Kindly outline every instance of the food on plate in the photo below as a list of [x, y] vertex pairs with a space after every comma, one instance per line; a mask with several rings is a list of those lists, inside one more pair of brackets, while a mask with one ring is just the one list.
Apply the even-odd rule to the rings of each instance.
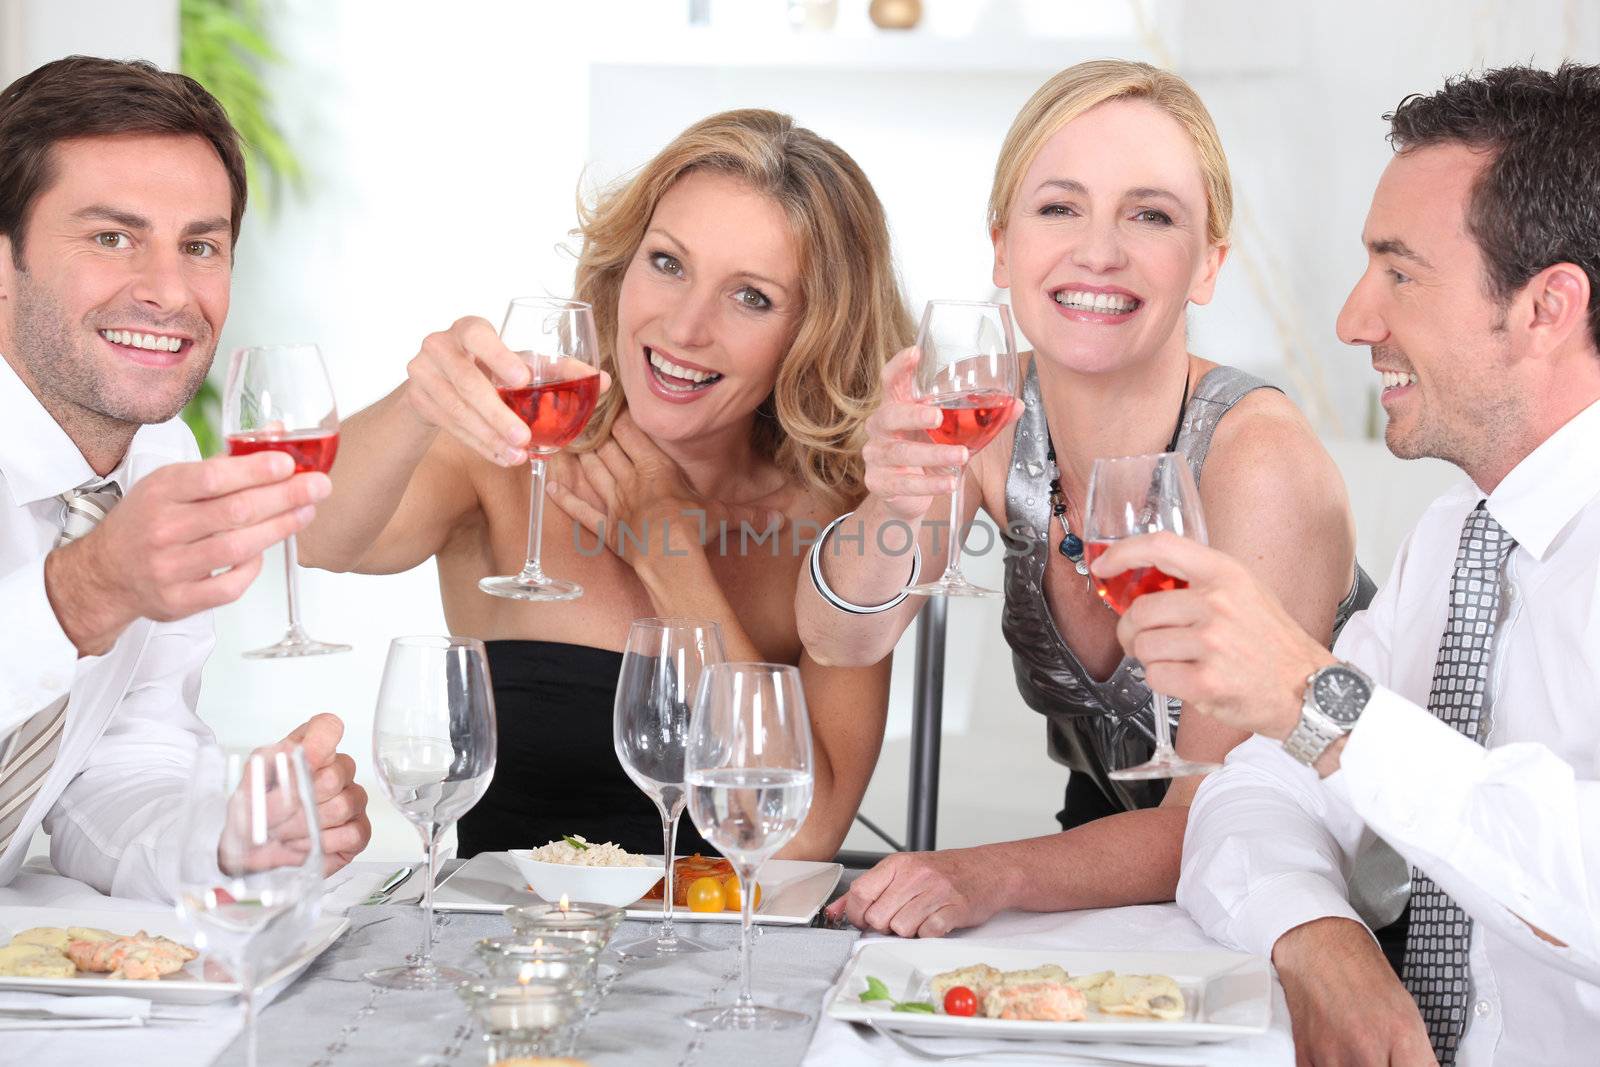
[[[741, 907], [737, 878], [730, 863], [726, 859], [705, 857], [697, 853], [692, 856], [677, 859], [674, 864], [674, 906], [695, 911], [738, 911]], [[693, 907], [691, 890], [698, 882], [708, 879], [717, 882], [722, 892], [723, 904], [719, 907]], [[664, 879], [644, 895], [643, 900], [660, 900], [663, 892]], [[757, 882], [752, 908], [759, 908], [762, 901], [762, 886]], [[710, 899], [709, 894], [702, 902]]]
[[965, 986], [953, 986], [945, 995], [943, 999], [944, 1012], [948, 1015], [970, 1017], [976, 1014], [978, 1003], [976, 994], [973, 990]]
[[887, 1002], [892, 1011], [928, 1014], [937, 1014], [937, 1009], [933, 1003], [918, 1001], [898, 1001], [894, 999], [886, 983], [877, 977], [867, 976], [867, 989], [858, 996], [862, 1002], [880, 1001]]
[[178, 971], [198, 954], [194, 949], [163, 937], [150, 935], [141, 930], [137, 935], [100, 940], [75, 940], [69, 944], [66, 954], [80, 970], [93, 973], [103, 973], [114, 979], [153, 980]]
[[723, 883], [711, 877], [701, 877], [693, 881], [688, 887], [685, 898], [688, 908], [693, 912], [719, 912], [724, 911], [727, 903]]
[[75, 975], [76, 967], [65, 955], [50, 946], [33, 943], [18, 943], [14, 942], [0, 949], [0, 976], [20, 978], [69, 978]]
[[541, 862], [577, 866], [606, 867], [647, 867], [650, 863], [645, 857], [630, 853], [611, 842], [591, 843], [580, 835], [566, 835], [562, 839], [528, 850], [528, 859]]
[[1174, 979], [1164, 975], [1119, 975], [1112, 971], [1100, 971], [1073, 976], [1056, 964], [1006, 972], [981, 963], [934, 975], [928, 982], [935, 1003], [942, 1005], [945, 1015], [969, 1015], [975, 1012], [951, 1009], [954, 1003], [964, 1010], [970, 1002], [963, 996], [952, 997], [958, 990], [969, 993], [976, 1009], [989, 1018], [1040, 1021], [1083, 1021], [1091, 1008], [1106, 1014], [1149, 1018], [1170, 1021], [1183, 1018], [1185, 1011], [1184, 995]]
[[1095, 990], [1097, 1005], [1102, 1012], [1118, 1015], [1150, 1017], [1169, 1021], [1184, 1018], [1185, 1002], [1181, 989], [1171, 977], [1164, 975], [1112, 975]]
[[[737, 911], [742, 910], [742, 899], [740, 883], [737, 875], [728, 877], [723, 883], [726, 910]], [[762, 889], [759, 881], [755, 887], [752, 909], [758, 909], [761, 903], [762, 895]]]
[[1013, 1020], [1052, 1021], [1081, 1021], [1087, 1018], [1087, 999], [1081, 991], [1063, 982], [1053, 981], [1033, 981], [996, 986], [985, 993], [981, 1002], [986, 1017]]

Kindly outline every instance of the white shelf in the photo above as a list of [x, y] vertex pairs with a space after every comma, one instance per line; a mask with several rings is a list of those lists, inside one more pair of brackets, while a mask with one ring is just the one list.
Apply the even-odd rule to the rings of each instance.
[[733, 33], [712, 28], [686, 28], [644, 38], [614, 39], [599, 47], [591, 61], [594, 66], [736, 69], [769, 68], [822, 71], [976, 73], [1050, 73], [1084, 59], [1099, 57], [1147, 58], [1143, 45], [1135, 39], [1123, 36], [1034, 38], [999, 36], [951, 39], [916, 31], [884, 31], [868, 36], [813, 32]]

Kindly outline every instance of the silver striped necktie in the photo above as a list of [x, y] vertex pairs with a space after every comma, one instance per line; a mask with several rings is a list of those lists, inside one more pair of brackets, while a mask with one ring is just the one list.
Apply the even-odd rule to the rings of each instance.
[[[67, 695], [62, 696], [28, 719], [0, 744], [0, 855], [4, 855], [26, 812], [30, 802], [43, 784], [58, 752], [65, 719]], [[63, 528], [55, 543], [58, 548], [83, 536], [97, 525], [122, 496], [115, 481], [100, 482], [96, 480], [59, 495], [64, 507]]]
[[[1439, 719], [1481, 745], [1483, 711], [1500, 605], [1502, 569], [1516, 543], [1480, 502], [1464, 523], [1450, 586], [1450, 612], [1436, 661], [1428, 708]], [[1412, 896], [1401, 979], [1416, 1001], [1441, 1067], [1453, 1066], [1465, 1027], [1470, 987], [1470, 949], [1472, 921], [1455, 902], [1422, 871], [1413, 868]]]

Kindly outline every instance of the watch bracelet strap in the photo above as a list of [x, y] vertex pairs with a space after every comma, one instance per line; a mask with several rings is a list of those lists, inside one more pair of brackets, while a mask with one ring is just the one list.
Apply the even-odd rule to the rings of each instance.
[[1283, 746], [1290, 756], [1309, 766], [1315, 762], [1329, 746], [1347, 733], [1318, 712], [1303, 704], [1300, 719], [1291, 733], [1283, 742]]

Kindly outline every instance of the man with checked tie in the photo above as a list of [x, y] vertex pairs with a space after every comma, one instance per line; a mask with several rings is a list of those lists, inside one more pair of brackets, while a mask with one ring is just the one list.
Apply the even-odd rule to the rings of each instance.
[[[260, 569], [262, 551], [305, 525], [331, 486], [324, 474], [293, 474], [292, 460], [276, 452], [199, 461], [194, 438], [176, 415], [198, 390], [211, 364], [229, 303], [232, 257], [247, 194], [238, 138], [218, 103], [193, 80], [145, 65], [74, 57], [43, 66], [0, 92], [0, 498], [0, 886], [13, 880], [36, 828], [46, 829], [56, 870], [111, 894], [169, 899], [176, 871], [181, 799], [197, 745], [211, 736], [193, 712], [202, 667], [214, 643], [209, 609], [237, 599]], [[370, 838], [365, 793], [354, 782], [354, 762], [335, 750], [344, 726], [332, 715], [317, 715], [289, 736], [302, 744], [313, 767], [329, 870], [346, 864]]]
[[[1553, 73], [1518, 66], [1453, 79], [1437, 94], [1408, 97], [1390, 117], [1395, 155], [1379, 182], [1363, 233], [1369, 264], [1338, 318], [1342, 340], [1367, 347], [1383, 380], [1388, 446], [1399, 457], [1439, 456], [1458, 465], [1470, 479], [1429, 506], [1397, 558], [1391, 578], [1365, 613], [1352, 619], [1331, 654], [1306, 635], [1240, 564], [1193, 542], [1163, 535], [1114, 546], [1093, 567], [1101, 576], [1151, 564], [1188, 582], [1188, 588], [1140, 598], [1119, 624], [1122, 645], [1145, 664], [1151, 687], [1183, 698], [1185, 708], [1256, 732], [1200, 787], [1189, 816], [1178, 900], [1211, 936], [1272, 958], [1286, 987], [1299, 1064], [1591, 1064], [1600, 1061], [1600, 67], [1568, 65]], [[1349, 900], [1369, 861], [1387, 851], [1411, 895], [1394, 971]]]

